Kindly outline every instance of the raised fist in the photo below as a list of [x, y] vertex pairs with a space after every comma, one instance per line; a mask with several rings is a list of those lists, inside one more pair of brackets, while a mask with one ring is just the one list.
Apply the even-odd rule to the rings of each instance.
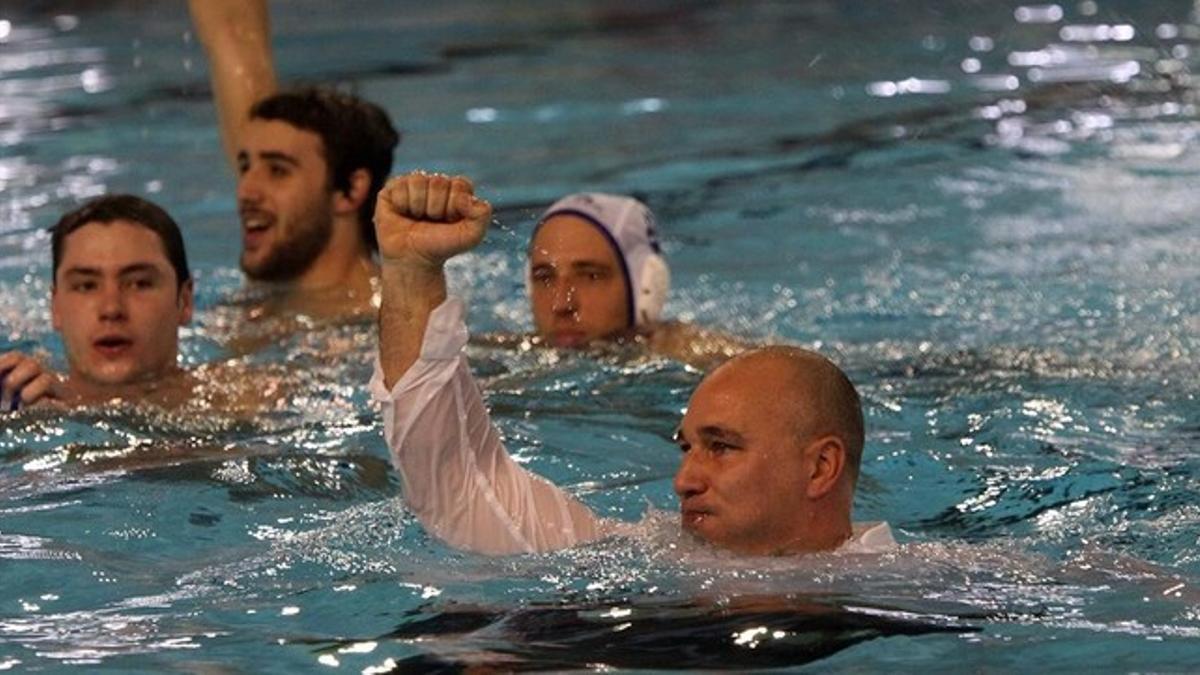
[[464, 177], [416, 172], [390, 179], [379, 193], [375, 214], [375, 226], [383, 265], [414, 265], [426, 267], [440, 267], [447, 259], [475, 247], [482, 239], [492, 215], [492, 207], [487, 201], [477, 198], [471, 181]]

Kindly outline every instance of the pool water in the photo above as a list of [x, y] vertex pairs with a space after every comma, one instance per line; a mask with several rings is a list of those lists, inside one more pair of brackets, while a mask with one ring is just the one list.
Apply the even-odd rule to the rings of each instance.
[[[494, 417], [519, 460], [569, 488], [600, 513], [641, 522], [642, 536], [551, 554], [492, 559], [454, 552], [426, 535], [402, 505], [379, 422], [364, 390], [375, 340], [370, 326], [346, 326], [300, 335], [245, 358], [286, 385], [278, 407], [250, 420], [113, 406], [64, 414], [33, 409], [0, 420], [0, 670], [362, 672], [490, 664], [514, 668], [733, 669], [1192, 671], [1200, 661], [1200, 309], [1197, 90], [1191, 78], [1200, 20], [1190, 2], [1111, 0], [1050, 5], [971, 1], [507, 2], [406, 3], [294, 1], [273, 6], [279, 69], [287, 81], [339, 81], [388, 109], [405, 135], [396, 166], [469, 174], [498, 208], [499, 224], [481, 250], [452, 264], [452, 285], [469, 299], [473, 331], [528, 331], [521, 276], [524, 245], [539, 208], [580, 188], [637, 193], [658, 213], [675, 282], [668, 314], [737, 335], [816, 346], [845, 366], [864, 396], [869, 436], [855, 519], [889, 521], [902, 545], [887, 556], [821, 555], [799, 560], [738, 560], [679, 538], [670, 483], [679, 454], [668, 439], [700, 373], [670, 361], [472, 348]], [[199, 315], [183, 335], [183, 359], [191, 365], [224, 359], [237, 317], [229, 302], [241, 286], [232, 179], [221, 156], [201, 53], [180, 3], [56, 1], [0, 9], [0, 349], [36, 350], [62, 366], [61, 346], [48, 325], [49, 224], [82, 199], [103, 192], [134, 191], [161, 202], [182, 222], [198, 284]]]

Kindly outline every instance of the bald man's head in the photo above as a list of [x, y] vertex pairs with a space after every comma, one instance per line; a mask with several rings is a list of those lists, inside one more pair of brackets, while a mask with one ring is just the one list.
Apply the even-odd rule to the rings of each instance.
[[800, 441], [827, 435], [838, 436], [846, 446], [849, 477], [852, 483], [857, 479], [864, 445], [864, 426], [861, 402], [855, 387], [841, 369], [817, 352], [793, 346], [769, 346], [746, 352], [728, 361], [715, 371], [712, 376], [727, 368], [746, 369], [759, 373], [764, 389], [763, 393], [774, 401], [782, 403]]
[[675, 438], [684, 455], [672, 487], [680, 498], [682, 526], [714, 545], [749, 554], [775, 554], [836, 548], [852, 534], [851, 509], [863, 444], [863, 422], [857, 394], [845, 375], [824, 357], [806, 350], [790, 347], [769, 347], [748, 352], [723, 364], [702, 381], [691, 398]]

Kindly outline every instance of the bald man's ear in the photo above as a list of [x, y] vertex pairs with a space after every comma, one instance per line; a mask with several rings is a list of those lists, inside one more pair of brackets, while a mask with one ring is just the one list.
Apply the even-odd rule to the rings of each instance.
[[837, 488], [846, 469], [847, 451], [842, 439], [832, 435], [819, 438], [808, 446], [805, 451], [809, 459], [808, 465], [810, 472], [807, 490], [807, 496], [812, 499], [822, 498]]

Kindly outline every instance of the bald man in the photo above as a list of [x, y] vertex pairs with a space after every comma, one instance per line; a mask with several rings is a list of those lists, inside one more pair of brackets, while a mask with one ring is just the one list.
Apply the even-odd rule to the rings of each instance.
[[704, 539], [723, 548], [751, 554], [776, 554], [837, 548], [852, 537], [851, 509], [863, 444], [863, 427], [860, 404], [852, 384], [836, 366], [818, 354], [795, 347], [767, 347], [745, 353], [720, 366], [701, 382], [692, 396], [675, 438], [684, 454], [673, 484], [681, 503], [682, 526]]
[[[414, 173], [391, 180], [380, 193], [375, 219], [382, 263], [379, 367], [370, 385], [375, 398], [383, 403], [386, 440], [403, 481], [406, 501], [428, 530], [453, 546], [488, 554], [544, 551], [567, 547], [625, 530], [628, 525], [602, 518], [556, 486], [522, 468], [508, 456], [488, 415], [463, 353], [467, 338], [462, 301], [448, 296], [443, 266], [448, 259], [479, 244], [491, 217], [491, 205], [477, 197], [468, 179]], [[683, 528], [716, 547], [750, 555], [782, 555], [845, 548], [869, 551], [894, 545], [888, 525], [854, 526], [850, 513], [863, 444], [862, 409], [851, 382], [832, 363], [815, 353], [796, 348], [772, 347], [751, 351], [715, 369], [695, 390], [676, 437], [684, 456], [674, 482]]]

